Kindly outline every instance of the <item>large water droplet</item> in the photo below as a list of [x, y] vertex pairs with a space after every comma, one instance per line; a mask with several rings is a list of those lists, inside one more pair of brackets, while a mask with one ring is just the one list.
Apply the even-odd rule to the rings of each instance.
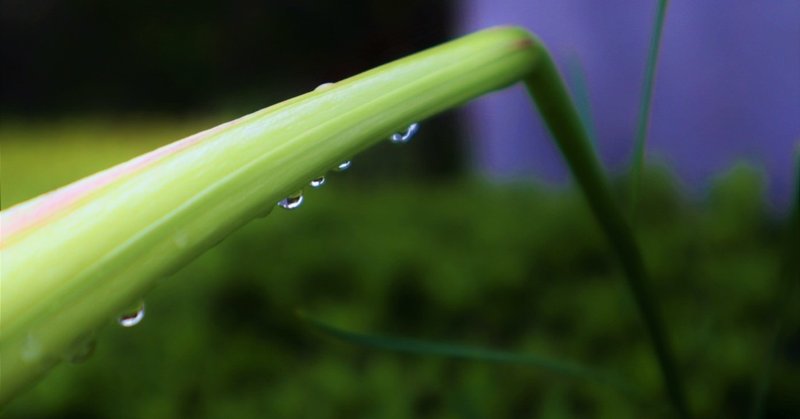
[[314, 179], [310, 182], [310, 186], [314, 188], [318, 188], [322, 186], [326, 182], [326, 178], [324, 176], [320, 176], [320, 177]]
[[335, 169], [335, 170], [340, 171], [344, 171], [351, 167], [352, 161], [348, 160], [339, 164]]
[[135, 311], [129, 312], [122, 315], [118, 318], [118, 322], [121, 326], [126, 327], [131, 327], [135, 326], [141, 322], [145, 315], [145, 304], [142, 302]]
[[296, 193], [280, 201], [279, 201], [277, 205], [285, 209], [290, 210], [298, 208], [302, 204], [304, 199], [303, 197], [302, 190]]
[[321, 84], [314, 89], [314, 91], [318, 91], [325, 90], [332, 87], [335, 84], [331, 82], [328, 82], [326, 83]]
[[411, 123], [404, 133], [396, 133], [391, 135], [390, 139], [392, 143], [399, 144], [405, 143], [409, 142], [414, 135], [419, 131], [419, 123]]

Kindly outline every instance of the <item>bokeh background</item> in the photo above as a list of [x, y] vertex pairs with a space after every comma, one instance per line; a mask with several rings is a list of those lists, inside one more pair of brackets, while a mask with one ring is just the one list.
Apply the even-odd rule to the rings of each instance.
[[[98, 332], [95, 353], [79, 365], [64, 364], [4, 410], [5, 418], [250, 417], [492, 418], [497, 417], [657, 417], [665, 413], [656, 369], [616, 263], [528, 102], [513, 88], [426, 121], [410, 146], [379, 145], [355, 159], [351, 171], [335, 175], [296, 212], [279, 211], [246, 227], [150, 293], [144, 322], [131, 330], [110, 325]], [[598, 148], [613, 175], [623, 201], [649, 32], [657, 2], [517, 1], [349, 1], [126, 2], [34, 0], [0, 1], [2, 209], [181, 137], [480, 28], [503, 23], [524, 24], [549, 44], [576, 98], [589, 110]], [[766, 358], [774, 360], [763, 415], [770, 418], [800, 417], [800, 310], [796, 310], [797, 279], [785, 246], [800, 119], [800, 3], [788, 0], [761, 1], [673, 2], [665, 29], [664, 50], [655, 93], [651, 155], [637, 227], [696, 410], [705, 417], [748, 417]], [[635, 398], [607, 387], [530, 367], [394, 353], [341, 343], [294, 315], [298, 309], [329, 323], [356, 331], [475, 346], [578, 362], [611, 372], [638, 390]]]

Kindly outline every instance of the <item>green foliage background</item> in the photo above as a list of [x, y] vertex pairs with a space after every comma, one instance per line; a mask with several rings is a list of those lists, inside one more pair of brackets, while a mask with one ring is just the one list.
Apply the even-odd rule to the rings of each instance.
[[[308, 191], [305, 205], [293, 212], [276, 209], [272, 215], [249, 225], [154, 290], [148, 298], [146, 320], [131, 330], [110, 325], [98, 331], [96, 353], [81, 365], [63, 365], [4, 411], [6, 418], [205, 417], [305, 417], [434, 418], [547, 417], [652, 417], [664, 413], [659, 376], [617, 265], [578, 193], [526, 184], [491, 185], [465, 178], [415, 181], [413, 176], [358, 176], [361, 161], [380, 166], [380, 150], [355, 163], [351, 173], [334, 174], [320, 191]], [[790, 282], [780, 274], [785, 223], [766, 212], [761, 194], [763, 183], [756, 171], [740, 166], [720, 178], [704, 200], [689, 201], [666, 172], [650, 173], [644, 184], [638, 228], [659, 297], [663, 301], [695, 409], [705, 417], [744, 417], [750, 406], [754, 383], [774, 330], [777, 305]], [[196, 127], [129, 123], [121, 125], [70, 124], [57, 130], [4, 124], [1, 132], [3, 208], [190, 132]], [[297, 309], [336, 325], [355, 330], [486, 347], [574, 360], [616, 373], [641, 395], [635, 400], [608, 388], [525, 367], [396, 354], [348, 346], [321, 335], [294, 314]], [[800, 384], [798, 312], [791, 312], [789, 338], [779, 348], [773, 383], [767, 399], [766, 417], [800, 417], [797, 395]]]

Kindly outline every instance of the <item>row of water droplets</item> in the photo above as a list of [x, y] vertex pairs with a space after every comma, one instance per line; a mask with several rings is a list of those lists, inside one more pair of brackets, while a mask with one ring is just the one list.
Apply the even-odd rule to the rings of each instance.
[[[409, 142], [416, 134], [419, 130], [419, 123], [416, 122], [409, 125], [404, 132], [396, 133], [392, 134], [388, 139], [395, 144], [403, 144]], [[303, 189], [288, 196], [277, 203], [280, 207], [288, 210], [292, 210], [301, 206], [304, 200]], [[311, 180], [309, 184], [312, 188], [320, 188], [326, 181], [326, 176], [320, 176]], [[352, 164], [352, 160], [347, 160], [337, 165], [333, 170], [341, 172], [350, 168]], [[314, 91], [324, 90], [333, 86], [333, 83], [324, 83], [317, 87]]]
[[[96, 346], [96, 338], [93, 331], [75, 341], [61, 356], [63, 360], [74, 363], [84, 362], [93, 354]], [[127, 328], [133, 327], [141, 323], [145, 316], [145, 305], [142, 300], [134, 308], [121, 314], [117, 319], [117, 323], [121, 326]], [[33, 335], [29, 335], [23, 347], [22, 357], [25, 362], [39, 362], [45, 355], [40, 343]], [[409, 142], [419, 130], [419, 123], [412, 123], [402, 132], [392, 134], [388, 139], [395, 144], [403, 144]], [[303, 191], [301, 190], [278, 202], [277, 205], [288, 210], [297, 209], [303, 202]], [[326, 184], [326, 176], [319, 176], [309, 181], [309, 186], [316, 189]], [[347, 160], [332, 169], [339, 172], [349, 169], [353, 161]], [[330, 87], [333, 83], [327, 83], [319, 86], [316, 90]], [[187, 239], [181, 236], [176, 243], [180, 244]]]
[[[142, 301], [136, 308], [119, 316], [117, 320], [118, 324], [125, 328], [135, 326], [141, 322], [145, 315], [145, 305]], [[405, 131], [392, 134], [388, 139], [395, 144], [402, 144], [407, 143], [416, 135], [419, 130], [419, 123], [416, 122], [409, 125]], [[276, 204], [284, 209], [291, 210], [300, 207], [304, 200], [303, 191], [301, 190], [285, 198]], [[316, 189], [322, 186], [326, 183], [326, 176], [318, 176], [310, 181], [309, 186]], [[341, 172], [350, 168], [353, 161], [347, 160], [337, 165], [333, 170]], [[324, 83], [314, 90], [323, 90], [332, 87], [334, 83]]]

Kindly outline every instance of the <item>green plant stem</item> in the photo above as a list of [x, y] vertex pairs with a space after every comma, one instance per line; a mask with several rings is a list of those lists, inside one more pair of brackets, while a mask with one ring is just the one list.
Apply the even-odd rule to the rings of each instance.
[[690, 417], [681, 380], [657, 301], [654, 297], [648, 283], [648, 279], [641, 254], [631, 229], [622, 216], [622, 212], [614, 202], [607, 180], [596, 156], [592, 151], [590, 143], [555, 65], [547, 54], [524, 80], [528, 90], [583, 192], [597, 220], [619, 258], [626, 275], [627, 282], [653, 346], [668, 395], [678, 414], [685, 419]]
[[505, 27], [481, 31], [396, 61], [264, 109], [180, 141], [46, 195], [0, 212], [1, 309], [0, 348], [0, 404], [4, 404], [67, 356], [86, 334], [104, 325], [143, 297], [160, 279], [176, 271], [245, 224], [270, 212], [278, 201], [303, 188], [312, 179], [413, 122], [419, 121], [479, 96], [514, 84], [533, 69], [545, 48], [524, 29]]
[[652, 99], [655, 81], [655, 76], [663, 31], [669, 0], [659, 0], [658, 8], [654, 20], [653, 30], [650, 38], [650, 42], [646, 64], [645, 75], [643, 82], [635, 140], [635, 146], [632, 159], [630, 178], [630, 212], [633, 220], [635, 220], [637, 211], [640, 188], [645, 156], [645, 151], [650, 120]]
[[307, 182], [402, 127], [523, 79], [620, 259], [657, 356], [670, 398], [682, 417], [689, 417], [677, 372], [656, 302], [649, 291], [641, 256], [630, 229], [616, 207], [575, 108], [544, 46], [524, 30], [509, 27], [484, 30], [336, 83], [331, 87], [302, 95], [183, 140], [55, 192], [0, 212], [2, 277], [0, 347], [0, 404], [4, 404], [58, 362], [79, 340], [139, 300], [161, 278], [174, 272], [250, 221], [269, 212], [279, 200], [304, 187]]

